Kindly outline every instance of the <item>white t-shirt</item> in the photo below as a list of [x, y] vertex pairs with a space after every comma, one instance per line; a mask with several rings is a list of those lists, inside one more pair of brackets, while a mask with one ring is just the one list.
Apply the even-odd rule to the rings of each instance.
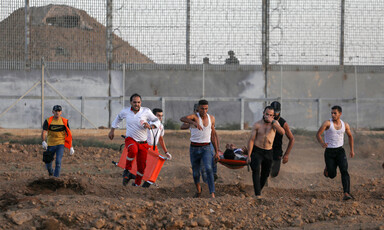
[[159, 142], [159, 138], [164, 136], [164, 128], [163, 123], [162, 125], [161, 123], [159, 128], [157, 128], [150, 130], [148, 128], [147, 133], [148, 136], [147, 141], [149, 145], [153, 146], [154, 134], [156, 137], [156, 146]]
[[193, 127], [190, 128], [191, 132], [191, 139], [190, 137], [191, 142], [200, 143], [209, 143], [211, 142], [211, 138], [212, 126], [210, 116], [211, 115], [207, 114], [208, 118], [208, 124], [207, 126], [203, 126], [203, 122], [199, 114], [200, 113], [195, 114], [197, 115], [199, 119], [199, 123], [203, 130], [199, 130], [195, 127], [192, 125]]
[[324, 131], [324, 142], [328, 144], [327, 148], [337, 148], [343, 146], [344, 142], [345, 125], [343, 121], [341, 119], [341, 128], [338, 130], [335, 129], [332, 119], [330, 119], [330, 125], [329, 129]]
[[126, 137], [130, 137], [137, 141], [147, 141], [147, 130], [143, 126], [144, 122], [155, 125], [156, 127], [160, 127], [160, 122], [158, 118], [154, 115], [150, 109], [145, 107], [141, 107], [139, 111], [135, 114], [130, 107], [124, 109], [120, 112], [112, 123], [112, 128], [119, 128], [119, 124], [124, 118], [126, 121]]

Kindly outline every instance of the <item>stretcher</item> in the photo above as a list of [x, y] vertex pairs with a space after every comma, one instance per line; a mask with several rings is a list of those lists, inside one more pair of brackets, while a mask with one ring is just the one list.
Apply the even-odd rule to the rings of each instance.
[[[225, 159], [224, 156], [225, 155], [221, 152], [219, 152], [219, 157], [221, 158], [217, 161], [221, 164], [228, 168], [233, 169], [239, 169], [244, 167], [245, 166], [249, 166], [246, 160], [245, 161], [243, 160]], [[248, 169], [249, 171], [249, 168]]]
[[[151, 147], [148, 151], [148, 153], [146, 163], [146, 167], [144, 173], [143, 179], [144, 183], [143, 182], [143, 187], [148, 187], [156, 182], [156, 181], [164, 163], [167, 159], [168, 161], [170, 159], [166, 157], [160, 154], [159, 155], [158, 149], [156, 146], [154, 151]], [[124, 143], [120, 146], [120, 150], [123, 150], [120, 158], [119, 162], [112, 161], [112, 163], [119, 167], [123, 169], [125, 169], [126, 163], [126, 159], [128, 152], [127, 148], [124, 147]], [[136, 159], [135, 157], [132, 163], [132, 168], [133, 169], [129, 170], [132, 175], [137, 176], [137, 166]]]

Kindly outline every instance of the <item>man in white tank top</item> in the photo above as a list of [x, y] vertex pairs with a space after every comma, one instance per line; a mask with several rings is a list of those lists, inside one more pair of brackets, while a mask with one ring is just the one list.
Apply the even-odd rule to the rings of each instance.
[[[348, 171], [348, 164], [346, 155], [343, 147], [344, 143], [344, 133], [346, 133], [348, 137], [349, 141], [350, 153], [351, 158], [353, 158], [355, 154], [354, 151], [354, 142], [350, 127], [348, 123], [342, 121], [340, 118], [342, 114], [342, 108], [336, 105], [331, 108], [331, 114], [332, 118], [330, 120], [326, 120], [319, 129], [316, 135], [317, 140], [325, 150], [324, 156], [326, 165], [324, 172], [324, 176], [328, 177], [332, 179], [336, 177], [337, 172], [336, 170], [338, 165], [341, 174], [343, 190], [344, 194], [343, 200], [354, 199], [350, 193], [350, 177]], [[324, 131], [324, 142], [321, 136]]]
[[191, 134], [190, 157], [193, 173], [194, 182], [196, 186], [197, 191], [195, 197], [201, 197], [200, 173], [201, 161], [203, 161], [205, 169], [207, 173], [207, 178], [210, 195], [214, 198], [215, 196], [215, 189], [213, 172], [212, 165], [212, 156], [210, 144], [212, 142], [215, 152], [214, 158], [217, 159], [219, 158], [215, 127], [215, 120], [214, 116], [208, 114], [208, 101], [204, 100], [200, 100], [198, 104], [198, 113], [194, 113], [187, 116], [185, 116], [180, 119], [182, 122], [190, 124], [191, 130]]

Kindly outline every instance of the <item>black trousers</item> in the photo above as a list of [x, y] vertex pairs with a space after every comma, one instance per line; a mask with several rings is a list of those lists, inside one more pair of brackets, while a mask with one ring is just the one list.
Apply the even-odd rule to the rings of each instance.
[[252, 171], [252, 176], [255, 194], [256, 196], [261, 195], [261, 191], [265, 184], [270, 173], [272, 163], [273, 153], [272, 155], [272, 150], [265, 150], [254, 146], [252, 151], [251, 158], [251, 164], [250, 164]]
[[281, 150], [273, 150], [273, 160], [271, 168], [271, 174], [270, 172], [271, 177], [276, 177], [279, 173], [281, 165], [281, 160], [283, 153], [283, 151]]
[[338, 165], [341, 175], [341, 179], [344, 193], [350, 193], [350, 177], [348, 171], [348, 164], [347, 159], [344, 148], [342, 147], [338, 147], [340, 148], [326, 148], [324, 155], [328, 175], [331, 179], [336, 177], [337, 173], [337, 167]]

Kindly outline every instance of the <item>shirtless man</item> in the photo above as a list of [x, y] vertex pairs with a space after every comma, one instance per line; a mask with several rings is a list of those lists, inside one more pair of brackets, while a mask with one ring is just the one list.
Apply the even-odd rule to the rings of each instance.
[[251, 135], [248, 142], [248, 157], [247, 161], [250, 165], [252, 170], [252, 176], [256, 198], [261, 198], [261, 191], [265, 184], [270, 173], [272, 163], [273, 159], [273, 154], [272, 147], [276, 132], [284, 136], [285, 131], [275, 119], [274, 121], [274, 109], [270, 106], [266, 106], [263, 113], [263, 118], [255, 123], [252, 127]]
[[[316, 137], [321, 146], [326, 149], [324, 155], [326, 167], [324, 171], [324, 176], [332, 179], [336, 177], [336, 170], [338, 165], [341, 175], [342, 183], [344, 195], [342, 200], [348, 200], [353, 199], [350, 193], [350, 177], [348, 171], [348, 164], [346, 155], [343, 147], [344, 143], [344, 133], [346, 133], [348, 137], [349, 141], [350, 153], [351, 158], [353, 158], [355, 154], [354, 151], [354, 142], [350, 127], [348, 123], [342, 121], [340, 118], [342, 114], [342, 108], [336, 105], [331, 108], [331, 119], [325, 121], [319, 129], [316, 135]], [[324, 142], [321, 136], [324, 131]]]
[[190, 157], [192, 168], [194, 181], [197, 191], [195, 197], [201, 197], [200, 173], [201, 161], [203, 161], [207, 174], [207, 179], [208, 183], [209, 191], [213, 199], [215, 196], [215, 189], [213, 172], [212, 165], [212, 156], [210, 144], [212, 142], [215, 152], [215, 159], [219, 158], [215, 127], [215, 119], [213, 115], [208, 114], [208, 101], [204, 100], [200, 100], [198, 104], [198, 113], [194, 113], [187, 116], [185, 116], [180, 119], [181, 122], [188, 123], [191, 127], [191, 134]]

